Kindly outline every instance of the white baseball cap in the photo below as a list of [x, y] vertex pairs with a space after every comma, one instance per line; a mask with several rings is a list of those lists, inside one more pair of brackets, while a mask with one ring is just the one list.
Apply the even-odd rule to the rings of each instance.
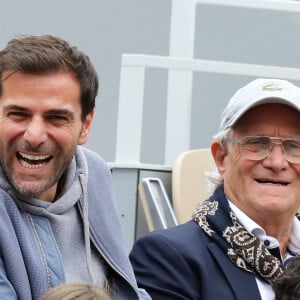
[[255, 79], [237, 91], [229, 101], [221, 116], [220, 131], [233, 126], [245, 112], [254, 107], [261, 104], [272, 103], [278, 103], [288, 105], [299, 111], [300, 111], [300, 88], [299, 88], [287, 80], [273, 79]]

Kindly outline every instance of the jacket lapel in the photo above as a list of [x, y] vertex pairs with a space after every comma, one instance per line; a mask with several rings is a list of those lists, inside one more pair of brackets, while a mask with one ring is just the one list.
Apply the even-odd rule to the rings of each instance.
[[221, 269], [228, 282], [231, 287], [236, 299], [251, 300], [262, 300], [256, 283], [255, 276], [251, 273], [243, 270], [234, 265], [218, 246], [214, 242], [207, 245], [209, 251], [212, 255]]

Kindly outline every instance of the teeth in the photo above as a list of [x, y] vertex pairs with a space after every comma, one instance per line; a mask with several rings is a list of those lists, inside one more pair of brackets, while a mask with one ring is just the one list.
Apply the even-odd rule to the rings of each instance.
[[288, 184], [284, 182], [275, 182], [260, 180], [257, 181], [264, 184], [274, 185], [278, 185], [279, 186], [284, 185], [284, 186]]
[[22, 166], [28, 168], [35, 169], [40, 168], [46, 165], [51, 157], [50, 155], [31, 155], [19, 152], [18, 153], [19, 161]]
[[42, 160], [46, 159], [50, 157], [49, 155], [39, 155], [41, 156], [33, 155], [29, 155], [24, 153], [20, 153], [19, 151], [19, 154], [22, 158], [30, 160]]
[[20, 161], [21, 165], [27, 168], [29, 168], [33, 169], [42, 167], [47, 164], [45, 163], [47, 162], [36, 164], [31, 164], [27, 162], [22, 159], [20, 159]]

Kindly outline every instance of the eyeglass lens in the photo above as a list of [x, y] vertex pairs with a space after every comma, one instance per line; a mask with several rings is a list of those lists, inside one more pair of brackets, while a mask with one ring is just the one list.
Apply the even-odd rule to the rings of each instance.
[[235, 141], [239, 146], [241, 156], [247, 159], [252, 160], [262, 160], [266, 158], [271, 152], [275, 144], [276, 145], [280, 145], [284, 156], [286, 160], [292, 163], [300, 163], [300, 139], [294, 139], [290, 138], [286, 139], [277, 138], [277, 137], [254, 136], [252, 136], [244, 137]]

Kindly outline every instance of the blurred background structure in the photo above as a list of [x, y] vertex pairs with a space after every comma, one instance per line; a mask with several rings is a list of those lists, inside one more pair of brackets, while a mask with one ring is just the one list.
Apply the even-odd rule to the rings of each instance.
[[256, 77], [269, 77], [284, 78], [300, 85], [300, 38], [300, 2], [291, 0], [108, 0], [90, 0], [40, 1], [36, 0], [16, 1], [2, 1], [0, 35], [0, 47], [3, 48], [10, 39], [20, 34], [52, 34], [62, 37], [86, 52], [94, 63], [100, 77], [100, 92], [97, 100], [95, 120], [87, 146], [102, 155], [110, 164], [116, 189], [116, 196], [128, 249], [134, 240], [148, 230], [140, 203], [137, 185], [143, 177], [153, 176], [162, 179], [169, 197], [172, 201], [171, 184], [172, 166], [177, 155], [186, 150], [209, 147], [211, 138], [218, 130], [220, 115], [227, 101], [238, 88]]

